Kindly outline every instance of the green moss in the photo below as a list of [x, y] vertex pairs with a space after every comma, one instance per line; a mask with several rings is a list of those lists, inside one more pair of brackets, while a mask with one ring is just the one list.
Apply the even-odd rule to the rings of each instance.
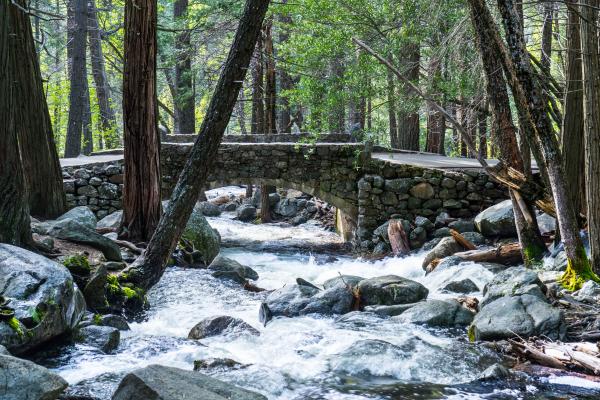
[[475, 333], [475, 329], [474, 325], [470, 325], [467, 332], [469, 341], [471, 342], [475, 342], [476, 340]]
[[567, 258], [567, 269], [561, 277], [559, 283], [568, 290], [573, 291], [580, 289], [583, 284], [589, 280], [591, 280], [600, 283], [600, 279], [592, 270], [591, 265], [584, 248], [580, 247], [577, 252], [577, 256], [575, 259]]
[[91, 270], [88, 259], [85, 255], [81, 254], [77, 254], [66, 258], [63, 262], [63, 264], [71, 273], [76, 275], [85, 276], [90, 274]]
[[41, 323], [44, 318], [47, 312], [46, 307], [42, 304], [41, 308], [40, 306], [39, 306], [35, 308], [31, 308], [29, 311], [33, 321], [37, 324]]
[[524, 262], [526, 266], [531, 267], [542, 264], [542, 259], [546, 250], [545, 248], [540, 248], [539, 246], [531, 245], [527, 245], [523, 250]]
[[93, 319], [94, 324], [97, 325], [102, 325], [102, 318], [100, 314], [94, 314]]
[[14, 317], [7, 321], [9, 326], [16, 332], [18, 336], [22, 338], [24, 335], [24, 333], [20, 323], [18, 319]]
[[128, 287], [122, 287], [122, 292], [129, 300], [137, 295], [136, 291]]
[[110, 285], [119, 285], [118, 279], [116, 275], [108, 275], [107, 278], [107, 283]]

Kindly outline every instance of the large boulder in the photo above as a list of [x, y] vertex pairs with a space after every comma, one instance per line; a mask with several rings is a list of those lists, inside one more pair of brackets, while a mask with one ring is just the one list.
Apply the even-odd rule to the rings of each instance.
[[479, 291], [479, 287], [469, 278], [463, 278], [465, 279], [452, 280], [444, 285], [441, 289], [444, 292], [448, 292], [465, 294]]
[[67, 382], [57, 374], [51, 372], [47, 369], [30, 361], [6, 355], [0, 355], [0, 399], [5, 400], [53, 400], [58, 398], [68, 386]]
[[487, 237], [516, 237], [517, 234], [514, 219], [514, 214], [511, 200], [506, 200], [488, 208], [477, 215], [474, 220], [477, 230]]
[[443, 237], [439, 242], [424, 258], [422, 264], [422, 268], [426, 269], [431, 262], [436, 259], [442, 259], [446, 257], [452, 256], [453, 254], [466, 250], [452, 237]]
[[573, 296], [576, 300], [592, 304], [600, 304], [600, 284], [594, 281], [590, 280], [582, 285], [581, 289], [573, 293]]
[[241, 319], [228, 316], [213, 316], [204, 319], [192, 328], [188, 335], [188, 339], [200, 340], [209, 337], [225, 334], [248, 334], [258, 336], [260, 332]]
[[461, 306], [456, 300], [428, 300], [427, 301], [418, 303], [399, 315], [391, 318], [394, 320], [404, 323], [410, 323], [435, 327], [446, 327], [465, 326], [470, 324], [474, 318], [474, 313]]
[[215, 400], [233, 399], [238, 400], [267, 400], [262, 395], [210, 377], [195, 371], [190, 371], [158, 365], [152, 365], [136, 370], [126, 375], [122, 380], [111, 400], [188, 400], [192, 399]]
[[248, 279], [257, 280], [259, 277], [256, 271], [249, 267], [242, 265], [236, 261], [223, 256], [219, 255], [212, 262], [209, 266], [208, 269], [212, 271], [212, 276], [219, 278], [232, 280], [239, 283], [245, 283]]
[[199, 208], [195, 207], [192, 212], [184, 229], [182, 237], [193, 245], [195, 250], [199, 251], [201, 261], [206, 265], [210, 265], [220, 251], [220, 237], [217, 231], [212, 228]]
[[237, 218], [241, 221], [242, 221], [246, 222], [255, 220], [257, 216], [257, 208], [252, 205], [248, 204], [244, 204], [237, 208], [236, 212]]
[[90, 229], [95, 229], [97, 225], [97, 219], [94, 213], [86, 206], [78, 206], [68, 211], [64, 214], [57, 218], [57, 221], [70, 220], [74, 221], [81, 225], [85, 226]]
[[365, 279], [365, 278], [357, 276], [349, 275], [340, 275], [329, 279], [323, 282], [323, 288], [328, 289], [340, 285], [346, 285], [352, 287], [357, 286], [359, 282]]
[[484, 296], [480, 303], [481, 307], [503, 296], [516, 296], [526, 294], [536, 296], [545, 300], [545, 296], [546, 288], [539, 278], [537, 273], [529, 269], [521, 267], [511, 267], [497, 274], [485, 285], [483, 292]]
[[259, 314], [260, 321], [264, 323], [277, 316], [291, 317], [309, 314], [323, 314], [327, 315], [336, 314], [344, 314], [351, 311], [354, 299], [352, 293], [343, 285], [340, 284], [324, 290], [320, 290], [312, 286], [302, 285], [288, 285], [271, 293], [265, 300], [261, 306]]
[[18, 354], [29, 350], [74, 328], [84, 315], [85, 309], [85, 302], [70, 273], [64, 266], [37, 254], [8, 244], [0, 244], [0, 295], [10, 300], [9, 306], [15, 310], [15, 317], [8, 321], [0, 321], [0, 343], [13, 353]]
[[123, 213], [121, 209], [110, 214], [98, 221], [96, 225], [97, 228], [105, 228], [118, 229], [121, 224]]
[[385, 305], [391, 305], [413, 303], [419, 302], [427, 297], [429, 290], [419, 283], [408, 279], [393, 275], [388, 275], [362, 280], [358, 285], [361, 303], [362, 306]]
[[527, 338], [533, 336], [545, 336], [551, 339], [563, 339], [566, 329], [562, 314], [558, 309], [552, 307], [545, 299], [529, 294], [524, 294], [519, 296], [506, 296], [498, 298], [482, 307], [474, 319], [469, 329], [469, 339], [474, 340], [499, 340], [516, 337]]
[[291, 198], [293, 199], [287, 198], [280, 200], [277, 204], [275, 208], [275, 212], [280, 215], [284, 217], [292, 217], [299, 213], [299, 209], [297, 199]]
[[203, 202], [201, 202], [196, 205], [196, 207], [201, 211], [204, 216], [211, 217], [216, 217], [220, 215], [221, 213], [219, 206], [207, 201]]

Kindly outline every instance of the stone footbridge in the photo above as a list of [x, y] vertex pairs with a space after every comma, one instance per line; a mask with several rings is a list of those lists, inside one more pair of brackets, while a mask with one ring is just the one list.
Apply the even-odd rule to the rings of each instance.
[[[490, 180], [475, 160], [445, 157], [428, 153], [390, 152], [345, 140], [349, 135], [326, 135], [313, 143], [297, 142], [298, 135], [269, 135], [267, 144], [259, 137], [250, 138], [237, 136], [226, 137], [220, 148], [207, 184], [211, 188], [235, 184], [266, 184], [299, 190], [317, 197], [335, 206], [344, 214], [346, 222], [346, 237], [361, 242], [370, 240], [374, 229], [392, 217], [397, 217], [412, 220], [418, 215], [433, 219], [444, 211], [455, 217], [467, 218], [507, 197], [506, 191], [498, 184]], [[167, 198], [174, 186], [192, 145], [187, 138], [170, 136], [163, 139], [161, 158], [163, 196]], [[104, 154], [95, 156], [60, 160], [64, 167], [72, 168], [93, 163], [119, 162], [123, 156], [118, 154]]]

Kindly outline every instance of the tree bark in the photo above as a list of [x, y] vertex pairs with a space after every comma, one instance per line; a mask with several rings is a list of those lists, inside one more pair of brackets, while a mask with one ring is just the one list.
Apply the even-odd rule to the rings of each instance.
[[[263, 29], [263, 35], [265, 59], [265, 126], [265, 134], [277, 134], [276, 119], [276, 82], [275, 65], [272, 35], [272, 18], [268, 18], [265, 22]], [[277, 190], [272, 185], [261, 184], [261, 210], [260, 215], [262, 223], [268, 223], [272, 221], [272, 216], [270, 206], [269, 195]]]
[[31, 237], [29, 211], [26, 188], [20, 156], [16, 125], [18, 119], [16, 110], [20, 98], [27, 95], [21, 91], [18, 71], [25, 60], [17, 59], [17, 48], [22, 45], [19, 41], [21, 29], [16, 20], [26, 17], [29, 24], [27, 16], [18, 16], [22, 11], [8, 1], [1, 1], [0, 6], [0, 94], [0, 134], [0, 242], [21, 246], [31, 243]]
[[[280, 93], [278, 97], [280, 110], [279, 111], [279, 131], [282, 133], [291, 133], [291, 118], [292, 112], [289, 97], [286, 91], [292, 90], [294, 86], [292, 78], [287, 71], [285, 65], [279, 65], [277, 71], [279, 76], [280, 88]], [[284, 45], [289, 41], [290, 33], [290, 29], [293, 21], [291, 15], [288, 13], [281, 13], [278, 15], [279, 25], [279, 34], [278, 40], [280, 45]], [[283, 0], [282, 3], [287, 5], [287, 0]]]
[[69, 7], [73, 12], [72, 27], [68, 26], [72, 31], [70, 62], [70, 84], [68, 125], [65, 146], [65, 157], [76, 157], [81, 153], [81, 149], [83, 122], [83, 116], [85, 111], [86, 79], [86, 48], [87, 26], [87, 0], [71, 0]]
[[86, 77], [83, 82], [84, 86], [83, 106], [82, 125], [83, 146], [82, 150], [82, 154], [87, 155], [91, 154], [93, 150], [92, 117], [91, 112], [90, 98], [89, 87], [87, 77], [87, 71], [86, 73]]
[[251, 134], [265, 134], [265, 121], [264, 98], [264, 91], [263, 54], [263, 42], [261, 37], [259, 37], [256, 46], [253, 59], [252, 78], [252, 102], [251, 125]]
[[[62, 214], [66, 208], [66, 203], [62, 180], [62, 173], [60, 167], [48, 108], [44, 93], [42, 79], [38, 57], [36, 52], [29, 17], [25, 12], [13, 12], [12, 25], [18, 34], [15, 40], [16, 59], [20, 62], [16, 71], [19, 88], [17, 93], [16, 116], [16, 127], [21, 154], [22, 166], [25, 180], [27, 185], [30, 211], [33, 215], [44, 218], [53, 218]], [[21, 7], [26, 8], [26, 2], [19, 0]], [[12, 9], [19, 9], [13, 5]]]
[[580, 4], [581, 22], [581, 43], [583, 74], [583, 94], [585, 142], [585, 162], [586, 184], [587, 216], [592, 268], [596, 273], [600, 273], [600, 57], [598, 50], [597, 10], [592, 7], [598, 7], [598, 1], [588, 0], [581, 0]]
[[[420, 126], [419, 115], [417, 111], [411, 110], [407, 112], [400, 112], [397, 121], [397, 136], [398, 148], [406, 150], [419, 151], [420, 145], [419, 140]], [[420, 48], [419, 44], [410, 44], [406, 49], [408, 54], [407, 61], [408, 65], [407, 76], [414, 84], [418, 85], [420, 73]], [[409, 107], [412, 108], [415, 95], [403, 84], [403, 94], [408, 99]]]
[[[498, 7], [501, 14], [508, 46], [508, 51], [502, 53], [503, 65], [510, 77], [512, 91], [518, 107], [527, 110], [532, 123], [535, 143], [543, 153], [544, 161], [553, 194], [561, 236], [564, 245], [568, 263], [567, 270], [561, 279], [562, 284], [570, 290], [574, 290], [578, 288], [588, 279], [600, 280], [592, 271], [579, 232], [575, 209], [571, 201], [568, 191], [567, 179], [564, 173], [562, 156], [552, 122], [548, 114], [546, 98], [532, 72], [530, 61], [520, 26], [519, 19], [513, 0], [498, 0]], [[496, 37], [497, 43], [501, 43], [500, 38]]]
[[191, 63], [192, 54], [191, 35], [191, 31], [187, 29], [188, 0], [175, 0], [173, 14], [176, 25], [179, 29], [186, 28], [177, 34], [175, 41], [175, 72], [174, 76], [175, 80], [174, 84], [176, 91], [176, 95], [174, 99], [174, 132], [177, 134], [191, 134], [195, 133], [195, 94], [193, 84], [193, 77]]
[[113, 148], [117, 146], [119, 141], [115, 131], [116, 127], [116, 119], [111, 98], [111, 91], [106, 73], [105, 62], [102, 47], [102, 39], [97, 14], [96, 4], [95, 0], [88, 0], [88, 37], [90, 53], [92, 72], [96, 90], [96, 95], [98, 104], [100, 121], [100, 137], [104, 142], [107, 148]]
[[345, 133], [346, 109], [345, 99], [343, 95], [344, 91], [344, 76], [345, 70], [344, 61], [341, 55], [335, 55], [330, 63], [330, 68], [332, 83], [332, 94], [334, 98], [333, 103], [329, 110], [328, 121], [329, 133]]
[[391, 71], [387, 71], [387, 93], [388, 109], [389, 131], [390, 146], [394, 149], [397, 149], [399, 145], [398, 140], [398, 129], [396, 115], [396, 98], [394, 76]]
[[554, 5], [552, 1], [544, 1], [543, 4], [543, 20], [542, 31], [541, 54], [540, 60], [543, 68], [548, 72], [550, 71], [552, 50], [553, 31], [554, 9]]
[[583, 93], [582, 74], [579, 12], [576, 8], [577, 1], [569, 1], [567, 7], [568, 18], [567, 31], [567, 52], [566, 75], [566, 85], [563, 109], [563, 120], [561, 132], [561, 141], [565, 174], [569, 177], [568, 186], [571, 201], [578, 212], [586, 214], [583, 200], [585, 196], [585, 169], [580, 168], [584, 163], [584, 136]]
[[126, 270], [127, 278], [122, 275], [120, 279], [129, 281], [143, 288], [148, 288], [158, 282], [164, 271], [167, 261], [175, 247], [190, 215], [197, 198], [205, 183], [217, 153], [222, 137], [229, 122], [240, 88], [249, 65], [269, 2], [265, 0], [248, 0], [242, 16], [230, 51], [209, 105], [198, 136], [172, 194], [169, 206], [161, 218], [158, 227], [144, 252], [131, 267]]
[[156, 34], [157, 15], [156, 0], [127, 0], [125, 6], [124, 70], [123, 85], [124, 150], [125, 170], [124, 177], [122, 233], [131, 241], [146, 241], [150, 239], [158, 223], [161, 214], [160, 189], [160, 140], [157, 123], [156, 72], [157, 39]]
[[488, 158], [488, 153], [487, 132], [488, 128], [487, 117], [487, 103], [486, 101], [485, 110], [481, 110], [477, 112], [478, 126], [478, 137], [479, 141], [478, 146], [478, 150], [480, 157], [484, 158]]

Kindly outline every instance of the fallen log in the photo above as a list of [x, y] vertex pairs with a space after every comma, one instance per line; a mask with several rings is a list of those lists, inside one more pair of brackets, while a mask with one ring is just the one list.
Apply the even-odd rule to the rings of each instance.
[[496, 248], [480, 250], [470, 250], [468, 251], [455, 253], [454, 256], [459, 257], [465, 261], [482, 262], [491, 262], [503, 264], [514, 264], [522, 262], [521, 247], [519, 243], [511, 243], [509, 244], [501, 245]]
[[453, 229], [450, 230], [451, 235], [457, 243], [464, 247], [467, 250], [477, 250], [477, 248], [472, 242], [467, 239], [457, 231]]
[[142, 254], [144, 248], [140, 248], [128, 241], [122, 240], [113, 240], [118, 246], [123, 247], [124, 247], [130, 250], [135, 254], [140, 255], [138, 254]]
[[410, 248], [408, 240], [406, 233], [403, 228], [401, 222], [397, 220], [390, 220], [388, 227], [388, 236], [392, 252], [395, 256], [408, 254], [410, 252]]

